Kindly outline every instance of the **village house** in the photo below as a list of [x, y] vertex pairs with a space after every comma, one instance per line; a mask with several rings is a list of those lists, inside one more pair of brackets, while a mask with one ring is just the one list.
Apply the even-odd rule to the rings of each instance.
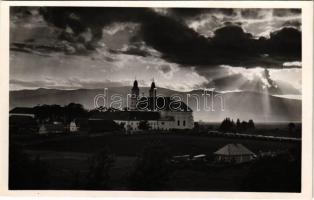
[[223, 147], [215, 152], [214, 151], [215, 160], [216, 162], [221, 163], [232, 163], [237, 164], [252, 161], [256, 156], [254, 153], [241, 144], [228, 144]]
[[140, 131], [142, 130], [139, 128], [141, 121], [147, 121], [148, 124], [150, 128], [150, 130], [168, 130], [172, 128], [174, 123], [174, 118], [172, 117], [161, 117], [160, 113], [158, 112], [132, 111], [115, 111], [113, 112], [107, 111], [105, 112], [99, 112], [92, 115], [89, 119], [89, 121], [95, 121], [108, 120], [106, 121], [112, 120], [119, 125], [129, 132], [133, 132]]

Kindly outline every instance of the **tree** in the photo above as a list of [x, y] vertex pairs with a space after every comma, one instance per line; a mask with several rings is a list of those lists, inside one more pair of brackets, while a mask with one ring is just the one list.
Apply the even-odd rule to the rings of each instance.
[[139, 122], [138, 128], [142, 130], [149, 130], [151, 128], [147, 120], [143, 120]]
[[82, 118], [87, 117], [88, 112], [84, 109], [83, 105], [74, 103], [71, 103], [63, 107], [59, 105], [53, 104], [55, 105], [39, 105], [34, 107], [35, 114], [36, 118], [38, 121], [40, 123], [48, 121], [63, 121], [67, 123], [77, 118]]
[[113, 156], [110, 152], [108, 148], [104, 148], [94, 154], [88, 161], [90, 165], [89, 168], [89, 172], [87, 177], [88, 181], [88, 185], [87, 187], [91, 189], [103, 189], [108, 187], [107, 182], [108, 184], [109, 175], [109, 171], [114, 161], [114, 157]]
[[24, 151], [24, 149], [19, 146], [14, 144], [10, 144], [9, 151], [9, 189], [13, 190], [30, 189], [47, 189], [49, 186], [51, 178], [49, 172], [49, 164], [41, 160], [38, 155], [35, 159], [31, 159]]
[[242, 132], [241, 127], [241, 123], [239, 119], [239, 117], [236, 122], [236, 128], [237, 132]]
[[231, 132], [235, 131], [235, 124], [232, 119], [231, 121], [230, 118], [225, 118], [227, 119], [224, 119], [219, 128], [220, 131], [227, 132]]
[[194, 122], [194, 126], [193, 130], [196, 132], [199, 132], [200, 130], [200, 126], [198, 122]]
[[135, 169], [130, 177], [130, 183], [131, 189], [138, 190], [164, 190], [167, 186], [167, 182], [169, 178], [172, 171], [170, 160], [170, 154], [168, 149], [166, 146], [159, 144], [150, 144], [144, 148], [142, 153], [137, 159], [135, 165]]
[[295, 132], [296, 125], [295, 124], [291, 122], [291, 123], [288, 124], [288, 126], [289, 134], [293, 134], [294, 130]]
[[241, 128], [242, 132], [247, 130], [248, 128], [248, 122], [244, 121], [242, 121], [241, 126]]
[[84, 108], [83, 105], [74, 103], [71, 103], [67, 105], [64, 108], [65, 116], [67, 124], [68, 123], [72, 121], [77, 118], [87, 117], [87, 112]]
[[251, 118], [248, 122], [248, 129], [253, 130], [255, 129], [255, 127], [254, 123], [252, 119]]

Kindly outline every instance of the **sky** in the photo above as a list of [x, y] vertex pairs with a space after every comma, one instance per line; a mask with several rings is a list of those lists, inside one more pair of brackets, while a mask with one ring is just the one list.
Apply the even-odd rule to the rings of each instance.
[[172, 8], [109, 8], [43, 7], [15, 7], [10, 9], [10, 90], [46, 88], [63, 89], [96, 88], [130, 86], [136, 78], [140, 87], [148, 87], [153, 79], [157, 86], [180, 91], [187, 91], [205, 88], [212, 88], [224, 92], [245, 90], [271, 93], [272, 95], [301, 96], [301, 74], [302, 70], [301, 57], [301, 9], [266, 9]]

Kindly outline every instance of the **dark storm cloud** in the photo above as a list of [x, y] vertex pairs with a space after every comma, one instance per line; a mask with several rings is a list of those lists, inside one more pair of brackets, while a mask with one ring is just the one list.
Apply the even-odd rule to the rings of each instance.
[[298, 28], [302, 27], [301, 26], [301, 22], [298, 20], [288, 20], [290, 21], [285, 21], [287, 22], [283, 23], [283, 26], [290, 26]]
[[[275, 68], [282, 67], [283, 62], [301, 60], [301, 31], [291, 28], [284, 28], [270, 34], [270, 38], [256, 38], [251, 34], [245, 32], [240, 26], [230, 25], [215, 30], [213, 38], [207, 38], [199, 34], [172, 15], [162, 15], [149, 8], [112, 8], [90, 7], [45, 7], [40, 10], [46, 21], [60, 28], [66, 30], [69, 26], [74, 33], [63, 32], [62, 39], [72, 42], [77, 42], [84, 45], [87, 49], [92, 50], [95, 46], [96, 42], [102, 37], [102, 28], [114, 22], [135, 22], [141, 24], [141, 28], [138, 36], [149, 46], [160, 52], [164, 59], [181, 64], [183, 66], [194, 66], [198, 67], [207, 66], [226, 65], [252, 67], [259, 66]], [[233, 9], [172, 9], [169, 11], [181, 16], [195, 16], [201, 13], [208, 12], [220, 12], [227, 16], [231, 16], [235, 13]], [[144, 56], [149, 55], [144, 51], [133, 48], [124, 53]], [[296, 13], [300, 11], [290, 10], [278, 11], [275, 15], [288, 15], [288, 13]], [[81, 35], [88, 31], [92, 32], [92, 38], [88, 40]], [[246, 15], [254, 16], [257, 11], [253, 10]]]
[[153, 13], [150, 9], [144, 8], [112, 8], [90, 7], [56, 7], [50, 8], [46, 7], [40, 9], [45, 19], [56, 26], [62, 28], [71, 27], [75, 34], [79, 34], [83, 32], [88, 28], [90, 28], [92, 32], [93, 36], [93, 40], [99, 40], [102, 36], [102, 28], [107, 25], [109, 25], [113, 22], [141, 22], [146, 20], [144, 19]]
[[[252, 19], [262, 19], [264, 14], [265, 9], [266, 10], [271, 10], [269, 9], [253, 8], [243, 9], [221, 8], [201, 8], [197, 9], [185, 8], [172, 8], [174, 9], [169, 9], [171, 14], [174, 14], [181, 17], [191, 18], [192, 17], [197, 17], [198, 15], [205, 14], [215, 14], [219, 13], [224, 15], [225, 16], [229, 17], [233, 17], [237, 15], [239, 13], [236, 11], [241, 11], [239, 12], [243, 18]], [[280, 17], [293, 16], [300, 15], [301, 13], [301, 9], [272, 9], [273, 11], [273, 16]]]
[[274, 9], [273, 11], [273, 15], [279, 17], [289, 16], [296, 15], [300, 15], [301, 13], [301, 9]]
[[208, 39], [198, 34], [180, 23], [176, 23], [164, 17], [158, 17], [158, 20], [154, 20], [150, 23], [145, 25], [143, 29], [143, 36], [146, 43], [163, 53], [164, 58], [184, 65], [207, 66], [221, 65], [222, 64], [236, 66], [256, 67], [262, 64], [267, 67], [282, 67], [282, 62], [301, 59], [301, 32], [292, 28], [284, 28], [276, 32], [272, 33], [269, 39], [264, 38], [254, 39], [250, 33], [245, 33], [241, 27], [237, 26], [226, 26], [216, 30], [213, 37]]
[[262, 9], [255, 9], [249, 8], [251, 9], [242, 9], [241, 11], [241, 15], [243, 18], [250, 19], [262, 19], [264, 17], [262, 13], [259, 11]]
[[223, 14], [227, 16], [234, 16], [237, 14], [235, 10], [231, 8], [200, 8], [196, 9], [186, 8], [171, 8], [173, 9], [169, 9], [171, 14], [174, 14], [181, 17], [194, 17], [199, 15], [202, 14], [211, 13], [209, 14], [219, 13]]
[[169, 65], [163, 64], [165, 65], [161, 65], [160, 68], [160, 69], [163, 73], [167, 73], [171, 71], [171, 67]]

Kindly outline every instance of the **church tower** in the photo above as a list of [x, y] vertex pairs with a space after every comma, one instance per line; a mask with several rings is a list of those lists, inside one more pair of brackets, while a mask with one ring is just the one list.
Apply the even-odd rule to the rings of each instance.
[[151, 87], [149, 91], [150, 106], [150, 110], [154, 111], [156, 108], [156, 94], [157, 96], [156, 92], [157, 88], [156, 88], [154, 80], [153, 81], [151, 84]]
[[137, 103], [139, 95], [139, 92], [138, 83], [136, 79], [133, 84], [133, 88], [131, 90], [131, 102], [130, 109], [133, 110], [137, 110]]
[[156, 88], [154, 80], [151, 84], [151, 87], [149, 91], [149, 97], [156, 97]]

